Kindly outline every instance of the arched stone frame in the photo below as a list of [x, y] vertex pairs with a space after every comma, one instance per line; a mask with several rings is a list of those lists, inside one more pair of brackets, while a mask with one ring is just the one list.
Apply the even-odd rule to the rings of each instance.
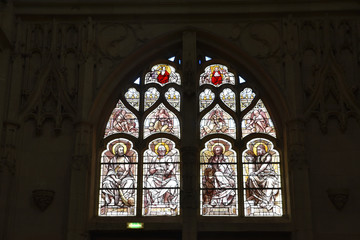
[[[192, 96], [191, 88], [188, 84], [188, 79], [194, 75], [194, 66], [190, 67], [186, 65], [187, 61], [196, 59], [196, 54], [191, 56], [191, 52], [198, 47], [210, 54], [214, 53], [229, 62], [239, 70], [244, 78], [263, 88], [263, 97], [266, 101], [277, 128], [284, 140], [282, 144], [284, 165], [283, 170], [288, 172], [287, 160], [287, 129], [286, 123], [290, 118], [289, 109], [275, 80], [270, 77], [260, 65], [257, 61], [242, 51], [236, 46], [221, 38], [205, 32], [194, 30], [186, 30], [183, 32], [176, 32], [155, 40], [151, 42], [126, 58], [114, 71], [107, 79], [95, 100], [89, 115], [93, 127], [92, 144], [90, 183], [90, 187], [83, 196], [83, 199], [72, 196], [70, 204], [71, 209], [80, 205], [79, 200], [89, 202], [89, 210], [84, 209], [85, 213], [83, 221], [79, 221], [75, 223], [74, 218], [70, 217], [69, 221], [69, 225], [73, 224], [71, 228], [74, 233], [86, 231], [93, 229], [101, 230], [105, 229], [105, 224], [96, 220], [94, 208], [94, 199], [97, 179], [93, 178], [97, 159], [98, 159], [98, 150], [102, 144], [101, 137], [107, 119], [102, 116], [108, 116], [112, 109], [103, 106], [109, 106], [117, 100], [118, 93], [123, 88], [122, 84], [135, 75], [137, 70], [147, 65], [160, 55], [184, 45], [183, 54], [183, 68], [188, 68], [190, 71], [185, 74], [184, 82], [185, 94]], [[189, 239], [196, 239], [194, 232], [198, 218], [193, 214], [184, 213], [181, 218], [193, 219], [183, 226], [183, 238]], [[288, 217], [279, 220], [279, 231], [288, 230], [292, 221], [290, 213], [295, 211], [290, 211], [290, 195], [294, 196], [294, 192], [287, 191], [286, 197]], [[182, 158], [187, 156], [194, 158], [193, 161], [198, 160], [192, 156], [197, 156], [198, 148], [191, 145], [181, 147], [181, 149], [184, 153]], [[245, 229], [241, 227], [240, 230], [255, 230], [261, 228], [265, 231], [270, 229], [259, 220], [260, 225], [253, 226], [249, 226]], [[184, 208], [191, 209], [197, 206], [199, 196], [193, 196], [197, 201], [188, 202]], [[125, 229], [124, 225], [105, 223], [112, 229]], [[300, 229], [309, 228], [304, 222], [295, 223]], [[289, 172], [286, 176], [285, 182], [287, 189], [290, 189], [289, 178]], [[86, 230], [85, 226], [86, 219], [92, 219]], [[72, 181], [71, 184], [72, 188], [76, 187], [77, 183]], [[309, 206], [309, 201], [302, 204]], [[190, 175], [197, 175], [194, 171]], [[145, 148], [139, 143], [140, 148]], [[156, 224], [151, 228], [156, 229]], [[239, 220], [239, 222], [244, 222], [244, 220]], [[160, 49], [156, 46], [162, 46]], [[182, 191], [187, 192], [183, 188]], [[201, 231], [201, 227], [197, 230]]]

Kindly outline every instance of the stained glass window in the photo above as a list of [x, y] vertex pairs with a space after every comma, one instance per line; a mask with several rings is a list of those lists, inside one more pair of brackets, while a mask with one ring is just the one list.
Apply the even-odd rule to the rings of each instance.
[[132, 142], [123, 138], [119, 138], [109, 142], [106, 149], [101, 156], [100, 178], [99, 207], [99, 216], [136, 216], [137, 189], [137, 170], [138, 154], [133, 148]]
[[230, 136], [234, 138], [236, 138], [236, 127], [235, 122], [233, 118], [230, 114], [225, 111], [217, 104], [214, 108], [207, 113], [201, 120], [200, 123], [200, 131], [201, 138], [202, 138], [210, 134], [225, 134]]
[[244, 198], [244, 208], [245, 216], [262, 217], [282, 216], [283, 215], [281, 183], [280, 164], [280, 158], [279, 153], [275, 150], [272, 142], [265, 139], [256, 138], [247, 143], [247, 149], [242, 153], [243, 168]]
[[[181, 79], [174, 66], [167, 64], [159, 64], [154, 66], [142, 76], [136, 79], [132, 84], [119, 99], [109, 118], [105, 128], [104, 139], [106, 146], [102, 151], [99, 163], [100, 169], [100, 177], [98, 197], [98, 216], [114, 217], [149, 216], [176, 216], [180, 214], [180, 153], [173, 140], [164, 137], [167, 133], [170, 138], [180, 138], [180, 122], [175, 112], [180, 112], [181, 100]], [[149, 148], [138, 153], [139, 144], [134, 141], [134, 137], [145, 143]], [[176, 63], [179, 58], [169, 59]], [[139, 129], [143, 129], [143, 134], [139, 134]], [[150, 135], [155, 135], [147, 140]], [[138, 169], [142, 170], [138, 174]], [[143, 159], [138, 160], [139, 156]], [[139, 161], [142, 165], [138, 166]]]
[[220, 98], [225, 104], [227, 106], [234, 111], [236, 111], [236, 105], [235, 94], [231, 89], [227, 88], [220, 93]]
[[180, 135], [180, 125], [179, 121], [177, 117], [173, 112], [168, 109], [162, 103], [147, 116], [144, 122], [144, 138], [148, 137], [150, 135], [158, 133], [168, 133], [177, 136], [179, 139]]
[[236, 152], [233, 151], [229, 142], [223, 139], [217, 138], [205, 143], [205, 148], [201, 151], [200, 158], [201, 207], [200, 214], [204, 216], [234, 216], [238, 215], [237, 198], [237, 165]]
[[179, 111], [180, 111], [180, 93], [173, 88], [169, 88], [169, 89], [165, 94], [166, 99], [169, 103], [171, 105], [176, 109]]
[[155, 88], [150, 88], [145, 92], [144, 103], [144, 110], [146, 110], [152, 106], [158, 99], [160, 95], [159, 91]]
[[[194, 99], [199, 100], [198, 113], [193, 118], [198, 130], [183, 134], [198, 134], [199, 159], [197, 164], [191, 163], [201, 173], [193, 188], [200, 196], [200, 215], [204, 217], [278, 217], [284, 215], [283, 189], [281, 171], [280, 150], [279, 141], [275, 147], [274, 140], [278, 137], [270, 113], [263, 102], [261, 89], [257, 87], [255, 95], [253, 83], [247, 81], [236, 73], [229, 72], [229, 67], [222, 64], [216, 64], [217, 60], [202, 55], [197, 60], [203, 72], [197, 76], [198, 85], [194, 84], [196, 94]], [[182, 164], [181, 151], [183, 142], [181, 129], [185, 114], [193, 114], [193, 112], [181, 109], [185, 91], [181, 85], [181, 77], [177, 70], [180, 66], [180, 56], [176, 55], [143, 71], [143, 75], [135, 80], [129, 80], [130, 86], [124, 90], [108, 119], [104, 134], [104, 147], [100, 150], [99, 171], [100, 179], [97, 192], [98, 202], [98, 216], [113, 217], [164, 217], [179, 216], [181, 211], [180, 190], [182, 180], [180, 172]]]
[[276, 134], [275, 130], [274, 125], [266, 108], [262, 100], [259, 100], [254, 108], [249, 111], [244, 117], [242, 121], [242, 137], [244, 137], [252, 133], [263, 133], [268, 134], [276, 138]]
[[134, 88], [130, 88], [125, 94], [125, 98], [130, 105], [132, 106], [137, 110], [139, 110], [140, 99], [140, 95], [138, 91]]
[[154, 83], [160, 84], [161, 86], [165, 85], [169, 83], [175, 83], [179, 85], [181, 84], [181, 79], [179, 73], [175, 73], [175, 68], [169, 65], [165, 64], [159, 64], [154, 66], [153, 66], [150, 72], [145, 75], [145, 84]]
[[[239, 82], [235, 82], [235, 74], [229, 73], [226, 66], [218, 64], [205, 66], [205, 72], [200, 75], [199, 85], [206, 85], [205, 89], [199, 92], [199, 112], [200, 116], [199, 127], [200, 135], [199, 139], [204, 147], [200, 153], [200, 215], [205, 216], [236, 216], [241, 215], [245, 217], [276, 217], [283, 216], [283, 202], [280, 166], [280, 153], [274, 148], [273, 139], [277, 137], [274, 124], [264, 103], [260, 98], [260, 94], [256, 94], [245, 79], [238, 75]], [[239, 157], [236, 153], [243, 146], [247, 147]], [[258, 132], [270, 136], [260, 138]], [[235, 141], [237, 134], [242, 137]], [[230, 84], [234, 86], [228, 86], [223, 84]], [[225, 135], [231, 137], [225, 139]], [[242, 197], [238, 198], [238, 192]], [[238, 168], [240, 173], [236, 174]]]
[[251, 88], [245, 88], [244, 90], [240, 92], [240, 101], [241, 111], [242, 111], [248, 107], [252, 102], [256, 95], [255, 94], [252, 90]]
[[179, 215], [180, 211], [179, 205], [180, 201], [179, 197], [180, 183], [180, 156], [179, 152], [175, 147], [175, 143], [169, 139], [163, 138], [159, 138], [150, 142], [148, 149], [144, 152], [143, 175], [143, 216], [174, 216]]
[[111, 114], [107, 123], [104, 137], [106, 137], [113, 134], [120, 133], [125, 133], [138, 137], [139, 133], [139, 125], [137, 117], [129, 110], [125, 107], [123, 103], [119, 100]]
[[213, 102], [215, 98], [215, 94], [209, 89], [205, 89], [204, 91], [200, 93], [199, 102], [200, 107], [200, 111], [201, 111], [208, 107]]
[[227, 67], [223, 65], [219, 64], [214, 64], [205, 68], [205, 72], [200, 75], [200, 86], [204, 84], [210, 84], [216, 87], [218, 87], [224, 84], [230, 84], [234, 85], [235, 83], [235, 78], [233, 73], [229, 72]]

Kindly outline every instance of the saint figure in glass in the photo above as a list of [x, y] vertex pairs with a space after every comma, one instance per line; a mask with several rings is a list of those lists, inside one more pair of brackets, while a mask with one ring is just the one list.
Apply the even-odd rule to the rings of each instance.
[[144, 125], [144, 136], [145, 138], [150, 135], [152, 134], [159, 133], [167, 133], [172, 134], [178, 137], [180, 137], [180, 130], [179, 121], [175, 114], [169, 110], [162, 104], [160, 104], [156, 109], [149, 114], [145, 120]]
[[136, 116], [129, 110], [125, 107], [123, 103], [119, 100], [119, 101], [111, 114], [106, 126], [104, 138], [110, 135], [118, 133], [125, 133], [138, 137], [138, 133], [139, 129], [138, 124], [138, 120]]
[[273, 145], [270, 141], [263, 139], [255, 139], [247, 144], [248, 149], [243, 154], [243, 161], [245, 192], [245, 202], [246, 216], [281, 216], [282, 212], [280, 176], [280, 169], [279, 156], [278, 152], [272, 149]]
[[266, 108], [261, 100], [259, 100], [255, 107], [248, 112], [244, 117], [242, 121], [242, 132], [243, 136], [241, 137], [244, 137], [252, 133], [265, 133], [271, 135], [271, 136], [276, 137], [275, 129], [272, 121], [268, 112]]
[[143, 181], [144, 188], [143, 215], [149, 216], [179, 215], [179, 193], [180, 181], [179, 176], [180, 172], [179, 165], [179, 151], [175, 148], [175, 144], [169, 139], [156, 139], [149, 144], [149, 149], [144, 154], [144, 183]]
[[231, 115], [226, 112], [221, 108], [217, 104], [212, 110], [203, 117], [200, 123], [201, 131], [201, 138], [202, 138], [207, 135], [212, 134], [220, 133], [228, 135], [234, 138], [236, 137], [236, 132], [235, 122]]
[[206, 143], [207, 149], [204, 149], [201, 153], [201, 192], [202, 198], [201, 209], [201, 214], [207, 216], [237, 215], [237, 211], [236, 194], [237, 190], [236, 167], [236, 155], [234, 151], [232, 151], [230, 143], [222, 139], [215, 139]]
[[108, 150], [104, 151], [102, 155], [101, 170], [100, 202], [99, 200], [100, 208], [100, 216], [131, 216], [135, 215], [136, 195], [137, 158], [137, 154], [136, 151], [132, 150], [132, 143], [124, 139], [116, 139], [108, 144]]
[[214, 64], [205, 68], [205, 72], [200, 75], [200, 86], [204, 84], [210, 84], [217, 87], [221, 86], [223, 84], [230, 84], [234, 85], [235, 83], [235, 78], [233, 73], [228, 72], [228, 68], [226, 66], [218, 64]]
[[159, 64], [157, 65], [156, 65], [151, 68], [151, 72], [148, 72], [145, 76], [145, 84], [154, 83], [161, 84], [159, 85], [163, 86], [169, 83], [175, 83], [179, 85], [180, 85], [181, 81], [179, 73], [175, 73], [175, 68], [169, 65], [165, 64]]

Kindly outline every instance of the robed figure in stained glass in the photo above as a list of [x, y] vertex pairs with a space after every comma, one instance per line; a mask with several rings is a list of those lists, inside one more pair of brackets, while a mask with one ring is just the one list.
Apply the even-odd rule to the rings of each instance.
[[218, 85], [222, 83], [222, 77], [219, 67], [215, 67], [213, 72], [212, 73], [211, 81], [214, 85]]
[[220, 205], [228, 205], [232, 202], [235, 195], [235, 191], [231, 188], [235, 188], [235, 175], [233, 170], [230, 165], [225, 163], [229, 163], [228, 158], [224, 154], [224, 148], [220, 145], [215, 145], [213, 148], [213, 154], [208, 160], [209, 165], [207, 169], [205, 169], [205, 176], [203, 179], [203, 183], [205, 187], [211, 186], [214, 188], [209, 190], [211, 191], [204, 194], [204, 203], [208, 203], [213, 206]]
[[159, 108], [155, 115], [155, 119], [151, 122], [149, 128], [150, 132], [173, 132], [173, 122], [171, 117], [170, 116], [169, 112], [165, 108], [161, 108], [160, 110]]
[[154, 207], [160, 210], [165, 207], [167, 210], [155, 213], [147, 210], [144, 215], [177, 215], [176, 208], [178, 208], [179, 200], [178, 188], [180, 187], [178, 176], [177, 177], [179, 165], [174, 156], [178, 154], [178, 150], [171, 150], [167, 142], [158, 142], [154, 147], [154, 152], [150, 151], [146, 152], [147, 163], [144, 170], [144, 190], [144, 205], [145, 209], [149, 209], [149, 207]]
[[268, 151], [268, 147], [265, 143], [258, 142], [253, 146], [253, 150], [248, 151], [245, 157], [249, 163], [249, 175], [246, 182], [246, 186], [247, 190], [246, 195], [247, 201], [253, 200], [255, 204], [270, 211], [274, 207], [274, 203], [279, 190], [280, 181], [279, 176], [276, 172], [272, 164], [272, 154]]
[[[236, 158], [235, 154], [232, 150], [228, 149], [230, 146], [228, 142], [224, 140], [217, 139], [208, 142], [207, 150], [202, 151], [201, 175], [202, 207], [202, 215], [211, 215], [215, 216], [228, 215], [236, 215], [236, 193], [237, 189], [236, 178]], [[224, 144], [228, 146], [226, 148]]]
[[114, 207], [122, 208], [126, 208], [131, 207], [135, 205], [135, 180], [134, 176], [136, 172], [131, 160], [126, 154], [128, 150], [128, 146], [122, 142], [117, 142], [111, 147], [112, 153], [112, 157], [102, 156], [105, 160], [104, 164], [102, 165], [104, 169], [103, 170], [106, 174], [102, 181], [101, 193], [104, 203], [102, 207], [102, 214], [106, 215], [108, 206], [110, 205]]
[[162, 67], [162, 68], [157, 77], [158, 82], [162, 84], [164, 84], [168, 82], [169, 81], [169, 77], [170, 73], [166, 70], [166, 67]]

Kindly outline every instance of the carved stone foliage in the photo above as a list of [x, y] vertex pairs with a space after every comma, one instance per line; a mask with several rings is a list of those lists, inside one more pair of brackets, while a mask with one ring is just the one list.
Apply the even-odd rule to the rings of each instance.
[[74, 120], [75, 116], [75, 107], [71, 97], [67, 91], [66, 83], [62, 71], [57, 66], [59, 65], [52, 59], [40, 76], [40, 78], [35, 91], [30, 95], [28, 103], [23, 112], [24, 119], [33, 119], [36, 123], [37, 130], [41, 130], [43, 123], [47, 120], [52, 120], [55, 124], [55, 131], [60, 130], [63, 120], [67, 118]]
[[141, 31], [141, 27], [137, 25], [132, 25], [122, 24], [99, 24], [97, 27], [97, 45], [103, 55], [112, 58], [122, 58], [130, 54], [140, 44], [146, 40]]
[[349, 88], [344, 76], [344, 72], [340, 65], [337, 62], [333, 54], [330, 53], [326, 60], [324, 65], [315, 73], [316, 80], [305, 115], [308, 117], [313, 116], [319, 118], [321, 130], [325, 133], [327, 130], [328, 119], [333, 118], [337, 119], [341, 130], [345, 130], [347, 125], [347, 119], [350, 117], [354, 117], [360, 122], [360, 106], [355, 97], [353, 91]]

